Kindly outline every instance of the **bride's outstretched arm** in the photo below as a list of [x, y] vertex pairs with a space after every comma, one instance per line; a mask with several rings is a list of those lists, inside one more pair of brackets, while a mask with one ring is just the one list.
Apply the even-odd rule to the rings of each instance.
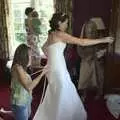
[[87, 46], [94, 45], [102, 43], [112, 43], [113, 42], [113, 38], [111, 37], [107, 37], [100, 39], [91, 39], [79, 38], [75, 37], [63, 32], [59, 32], [58, 31], [57, 36], [61, 38], [61, 40], [64, 40], [62, 41], [70, 44], [76, 44], [82, 46]]
[[47, 41], [43, 44], [42, 49], [42, 50], [47, 57], [47, 52], [48, 42]]

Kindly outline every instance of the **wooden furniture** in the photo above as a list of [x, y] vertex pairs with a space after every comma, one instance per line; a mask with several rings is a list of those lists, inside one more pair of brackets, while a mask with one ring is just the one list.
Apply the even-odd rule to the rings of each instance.
[[104, 88], [104, 92], [105, 94], [112, 93], [120, 93], [120, 55], [116, 54], [112, 55], [110, 55], [106, 57], [105, 66], [105, 73]]
[[105, 70], [105, 75], [104, 90], [105, 93], [120, 93], [120, 79], [119, 81], [120, 77], [120, 0], [112, 0], [111, 18], [110, 22], [109, 33], [109, 34], [115, 38], [115, 41], [113, 47], [114, 55], [109, 55], [106, 57]]

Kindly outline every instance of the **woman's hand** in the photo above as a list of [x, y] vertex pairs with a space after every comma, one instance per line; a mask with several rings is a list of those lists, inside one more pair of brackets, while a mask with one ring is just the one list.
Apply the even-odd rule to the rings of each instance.
[[112, 37], [105, 37], [105, 42], [108, 43], [112, 44], [114, 42], [114, 38]]

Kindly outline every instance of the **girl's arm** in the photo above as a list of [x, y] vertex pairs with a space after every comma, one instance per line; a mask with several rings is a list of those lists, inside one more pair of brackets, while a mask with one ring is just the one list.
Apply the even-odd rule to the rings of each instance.
[[29, 28], [31, 33], [33, 33], [33, 28], [32, 23], [32, 19], [29, 18], [28, 21], [28, 28]]
[[48, 41], [47, 41], [43, 44], [42, 49], [42, 50], [47, 57], [47, 53]]
[[56, 35], [57, 36], [64, 42], [71, 44], [75, 44], [83, 46], [87, 46], [94, 45], [102, 43], [112, 43], [113, 42], [113, 38], [109, 37], [104, 38], [100, 39], [87, 39], [74, 37], [66, 33], [62, 32], [57, 32]]
[[35, 78], [29, 86], [29, 89], [32, 91], [38, 84], [44, 75], [45, 75], [46, 71], [42, 71], [42, 73]]
[[41, 74], [32, 81], [33, 80], [28, 80], [28, 77], [27, 77], [25, 72], [23, 68], [21, 67], [23, 66], [17, 65], [16, 64], [16, 68], [15, 68], [17, 72], [19, 79], [19, 81], [23, 86], [29, 93], [32, 93], [32, 91], [37, 85], [38, 84], [45, 73], [43, 73]]

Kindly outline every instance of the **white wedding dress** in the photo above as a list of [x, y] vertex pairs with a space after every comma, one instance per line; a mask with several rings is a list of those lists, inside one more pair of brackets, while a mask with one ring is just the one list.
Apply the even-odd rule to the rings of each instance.
[[70, 76], [67, 69], [64, 57], [64, 50], [66, 46], [66, 44], [62, 42], [56, 42], [56, 43], [49, 45], [47, 49], [48, 49], [48, 73], [47, 75], [49, 84], [48, 82], [48, 84], [44, 99], [43, 100], [42, 104], [40, 104], [35, 115], [33, 120], [85, 120], [87, 119], [87, 115], [83, 105], [78, 95], [75, 87], [71, 80]]

